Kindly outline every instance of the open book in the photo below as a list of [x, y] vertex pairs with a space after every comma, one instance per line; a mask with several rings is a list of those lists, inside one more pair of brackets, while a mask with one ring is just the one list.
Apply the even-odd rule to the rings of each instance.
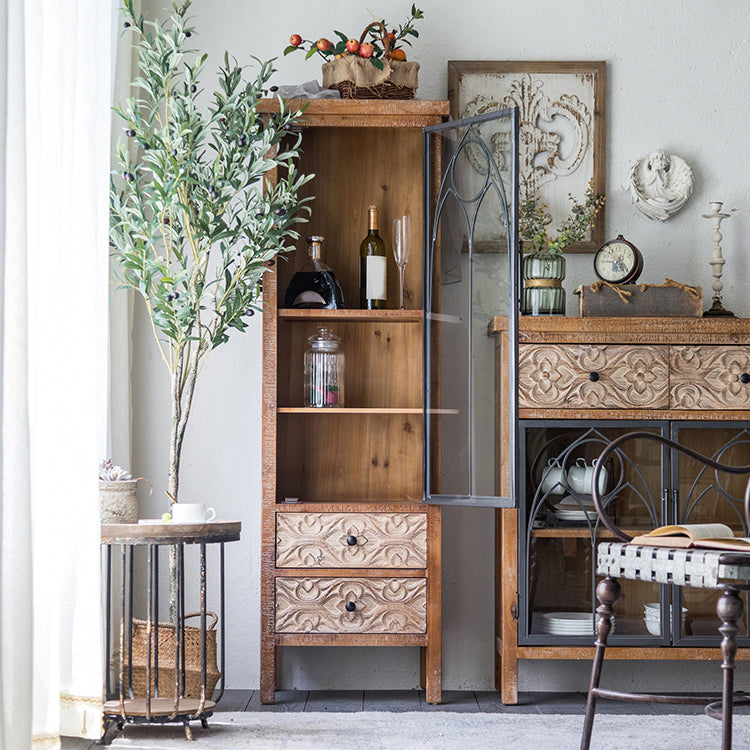
[[629, 543], [650, 546], [686, 548], [694, 547], [719, 549], [731, 551], [745, 551], [750, 552], [750, 538], [736, 538], [729, 527], [723, 524], [687, 524], [685, 525], [670, 525], [657, 528], [648, 533], [634, 537]]

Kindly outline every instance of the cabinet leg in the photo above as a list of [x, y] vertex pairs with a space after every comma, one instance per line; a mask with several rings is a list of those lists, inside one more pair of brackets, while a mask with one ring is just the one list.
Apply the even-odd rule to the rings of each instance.
[[743, 603], [735, 589], [731, 587], [726, 587], [717, 603], [717, 613], [722, 623], [719, 629], [723, 637], [721, 644], [723, 681], [722, 692], [722, 750], [731, 750], [732, 746], [733, 694], [734, 663], [737, 650], [737, 642], [738, 622], [743, 612]]
[[427, 669], [426, 662], [427, 657], [426, 654], [426, 647], [420, 647], [420, 673], [419, 684], [421, 689], [426, 689], [426, 673]]
[[277, 648], [275, 643], [262, 640], [261, 651], [260, 697], [261, 704], [270, 704], [275, 702], [275, 694], [277, 678]]
[[426, 702], [429, 704], [439, 704], [442, 700], [441, 675], [441, 650], [439, 638], [436, 645], [431, 639], [429, 646], [421, 647], [424, 657], [423, 661], [425, 674], [423, 684], [425, 691]]
[[596, 594], [601, 606], [597, 608], [598, 616], [596, 630], [595, 654], [592, 666], [590, 686], [587, 700], [583, 732], [580, 748], [584, 750], [589, 750], [596, 705], [596, 696], [594, 692], [599, 686], [603, 661], [608, 637], [611, 631], [614, 607], [620, 597], [621, 588], [617, 580], [608, 576], [597, 585]]
[[514, 673], [512, 676], [508, 676], [509, 667], [506, 665], [504, 672], [504, 677], [501, 675], [501, 683], [498, 688], [501, 694], [501, 700], [504, 705], [516, 705], [518, 702], [518, 692], [517, 669], [518, 662], [514, 659], [512, 668]]
[[497, 644], [495, 656], [495, 688], [501, 695], [501, 700], [504, 705], [516, 705], [518, 701], [518, 661], [516, 647], [510, 647], [503, 641]]

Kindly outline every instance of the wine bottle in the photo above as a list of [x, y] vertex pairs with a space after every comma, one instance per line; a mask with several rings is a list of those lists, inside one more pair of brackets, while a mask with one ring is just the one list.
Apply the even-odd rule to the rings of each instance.
[[374, 205], [370, 205], [368, 209], [368, 233], [362, 242], [360, 248], [360, 308], [365, 309], [386, 309], [386, 255], [384, 243], [378, 232], [378, 208]]
[[284, 300], [284, 308], [292, 308], [343, 309], [345, 307], [342, 289], [332, 270], [321, 260], [324, 237], [320, 236], [312, 236], [307, 238], [309, 258], [294, 275], [287, 289]]

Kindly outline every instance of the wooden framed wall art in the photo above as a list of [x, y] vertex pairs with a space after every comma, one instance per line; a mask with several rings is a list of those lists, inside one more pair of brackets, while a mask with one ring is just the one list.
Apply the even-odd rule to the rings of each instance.
[[[581, 202], [590, 181], [596, 194], [605, 193], [605, 90], [606, 64], [602, 61], [549, 61], [529, 62], [507, 61], [448, 61], [448, 90], [452, 119], [461, 119], [491, 111], [517, 106], [520, 111], [520, 201], [536, 193], [547, 206], [553, 230], [570, 214], [570, 195]], [[593, 252], [604, 242], [604, 210], [601, 210], [588, 237], [565, 251]], [[505, 146], [499, 133], [497, 149], [500, 154]]]

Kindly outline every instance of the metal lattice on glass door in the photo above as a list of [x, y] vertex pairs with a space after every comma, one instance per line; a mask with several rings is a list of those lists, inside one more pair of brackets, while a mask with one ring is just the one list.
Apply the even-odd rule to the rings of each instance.
[[[513, 362], [517, 345], [519, 256], [517, 219], [518, 191], [518, 110], [508, 109], [424, 129], [425, 225], [424, 269], [425, 277], [424, 439], [425, 443], [424, 483], [426, 503], [513, 507], [515, 500], [515, 461], [509, 461], [511, 491], [507, 497], [500, 496], [495, 456], [496, 428], [494, 409], [495, 379], [494, 344], [487, 334], [487, 324], [497, 315], [507, 315], [512, 332]], [[513, 366], [509, 377], [511, 425], [517, 424], [516, 375]], [[442, 173], [433, 186], [433, 165], [436, 148], [441, 148]], [[515, 428], [511, 437], [511, 453], [516, 452]]]

